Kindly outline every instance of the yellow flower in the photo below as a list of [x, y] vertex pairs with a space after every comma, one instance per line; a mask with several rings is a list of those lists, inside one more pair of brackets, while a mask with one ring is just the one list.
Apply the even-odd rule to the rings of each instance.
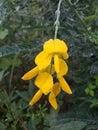
[[68, 67], [66, 63], [63, 59], [59, 58], [59, 72], [56, 74], [60, 77], [66, 75], [66, 74], [68, 71]]
[[[69, 94], [72, 94], [72, 92], [68, 84], [64, 78], [63, 76], [67, 74], [68, 70], [68, 66], [66, 62], [63, 60], [68, 58], [68, 52], [67, 54], [68, 49], [67, 46], [64, 41], [57, 39], [51, 39], [47, 41], [46, 41], [44, 45], [43, 46], [43, 51], [38, 54], [35, 58], [36, 67], [35, 67], [29, 71], [25, 74], [23, 75], [22, 79], [25, 80], [29, 80], [35, 77], [36, 77], [34, 83], [39, 89], [29, 103], [29, 105], [33, 105], [34, 104], [41, 98], [42, 94], [47, 95], [49, 94], [49, 99], [48, 97], [49, 102], [54, 109], [57, 109], [58, 105], [56, 99], [57, 95], [59, 94], [61, 89], [65, 92]], [[58, 80], [58, 82], [54, 83], [53, 82], [53, 76], [55, 73]]]
[[67, 53], [68, 49], [65, 43], [64, 42], [64, 41], [58, 39], [52, 40], [54, 39], [51, 39], [46, 42], [45, 43], [43, 47], [43, 51], [38, 54], [35, 59], [35, 62], [39, 68], [39, 70], [45, 69], [48, 65], [49, 66], [50, 63], [51, 65], [52, 59], [54, 59], [54, 66], [56, 73], [59, 73], [60, 69], [60, 58], [65, 59], [69, 58], [68, 57], [68, 54]]
[[51, 62], [52, 55], [47, 54], [47, 53], [43, 51], [41, 52], [36, 56], [35, 61], [35, 62], [39, 68], [39, 70], [41, 70], [47, 68], [48, 66]]
[[[49, 95], [49, 99], [48, 99], [50, 103], [54, 109], [57, 109], [58, 105], [57, 104], [56, 97], [60, 92], [60, 86], [58, 82], [56, 82], [53, 86], [51, 91]], [[30, 106], [34, 105], [37, 101], [38, 102], [41, 97], [43, 93], [41, 90], [42, 89], [39, 89], [29, 103]]]
[[61, 87], [63, 91], [69, 94], [72, 94], [72, 92], [68, 84], [64, 79], [63, 77], [59, 77], [58, 75], [58, 79]]
[[33, 78], [37, 75], [39, 71], [38, 66], [36, 66], [36, 67], [32, 69], [22, 76], [22, 79], [25, 80], [29, 80]]
[[[50, 74], [47, 72], [40, 72], [36, 78], [35, 83], [36, 86], [46, 95], [51, 91], [53, 84], [53, 79], [51, 75], [52, 74]], [[24, 80], [28, 80], [35, 76], [35, 74], [36, 76], [38, 72], [34, 70], [37, 68], [35, 68], [25, 74], [22, 78]]]
[[49, 101], [53, 108], [56, 109], [57, 109], [58, 105], [57, 104], [56, 97], [60, 92], [60, 85], [57, 81], [53, 86], [53, 88], [50, 94], [49, 95]]
[[[71, 94], [72, 94], [72, 92], [66, 81], [65, 82], [63, 78], [63, 82], [64, 82], [66, 83], [62, 83], [62, 77], [59, 84], [59, 82], [57, 82], [53, 85], [51, 90], [49, 94], [49, 99], [48, 97], [49, 102], [54, 109], [56, 110], [58, 107], [58, 105], [56, 99], [57, 95], [60, 93], [61, 89], [62, 88], [66, 93]], [[37, 101], [38, 102], [41, 97], [43, 93], [43, 90], [42, 92], [41, 87], [36, 93], [29, 103], [30, 106], [34, 105]], [[46, 95], [49, 93], [44, 94]]]
[[43, 93], [41, 93], [43, 92], [39, 89], [35, 95], [34, 96], [29, 103], [30, 106], [34, 105], [41, 97]]
[[35, 81], [35, 85], [46, 95], [52, 90], [53, 84], [53, 79], [51, 75], [50, 74], [46, 72], [41, 72], [43, 73], [39, 73]]
[[46, 41], [43, 48], [44, 51], [49, 54], [64, 54], [68, 51], [68, 47], [66, 45], [64, 41], [57, 39], [53, 39], [55, 40], [51, 39], [47, 41]]

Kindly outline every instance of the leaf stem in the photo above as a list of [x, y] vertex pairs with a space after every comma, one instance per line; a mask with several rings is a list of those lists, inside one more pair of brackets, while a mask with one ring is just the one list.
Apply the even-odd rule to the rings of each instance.
[[13, 75], [15, 66], [14, 63], [15, 65], [14, 61], [15, 62], [18, 55], [17, 53], [14, 58], [13, 64], [12, 64], [10, 77], [9, 82], [9, 92], [10, 92], [12, 84]]

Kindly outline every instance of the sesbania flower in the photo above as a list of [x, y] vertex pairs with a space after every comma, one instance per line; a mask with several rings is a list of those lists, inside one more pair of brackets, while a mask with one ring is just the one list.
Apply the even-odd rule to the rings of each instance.
[[[63, 76], [66, 75], [67, 71], [68, 71], [68, 67], [65, 61], [68, 57], [68, 52], [67, 54], [68, 49], [67, 46], [64, 41], [57, 39], [51, 39], [47, 41], [46, 41], [43, 46], [43, 51], [38, 54], [35, 58], [35, 61], [36, 67], [32, 69], [28, 72], [21, 78], [24, 80], [29, 80], [35, 77], [36, 76], [35, 82], [34, 83], [38, 88], [39, 89], [31, 100], [29, 104], [32, 105], [36, 103], [41, 97], [44, 93], [44, 95], [49, 95], [49, 99], [48, 97], [49, 102], [55, 110], [56, 108], [57, 110], [58, 105], [56, 100], [56, 96], [60, 93], [61, 89], [67, 93], [70, 94], [72, 94], [72, 92], [69, 86], [65, 80]], [[58, 81], [55, 83], [54, 84], [53, 76], [55, 73]]]
[[54, 39], [51, 39], [46, 42], [45, 43], [43, 47], [43, 51], [38, 54], [35, 59], [35, 63], [38, 65], [40, 70], [47, 67], [51, 62], [52, 58], [54, 59], [54, 64], [55, 70], [58, 74], [60, 69], [58, 68], [60, 67], [59, 60], [61, 58], [67, 59], [68, 57], [67, 51], [68, 49], [65, 43], [64, 42], [64, 41], [58, 39], [52, 40]]

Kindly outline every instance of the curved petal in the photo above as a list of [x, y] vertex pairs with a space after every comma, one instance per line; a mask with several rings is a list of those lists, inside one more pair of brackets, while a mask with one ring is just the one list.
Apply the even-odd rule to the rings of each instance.
[[36, 66], [36, 67], [32, 69], [23, 75], [22, 78], [24, 80], [29, 80], [36, 76], [37, 75], [39, 71], [38, 66]]
[[54, 65], [56, 73], [59, 73], [60, 69], [60, 67], [59, 58], [57, 54], [55, 54], [54, 57]]
[[34, 96], [29, 103], [30, 107], [31, 106], [37, 102], [41, 97], [42, 95], [42, 91], [40, 90], [38, 90], [36, 94]]
[[37, 55], [35, 59], [35, 63], [38, 65], [39, 69], [39, 70], [46, 69], [44, 68], [48, 67], [48, 65], [49, 65], [51, 61], [52, 55], [50, 55], [46, 53], [43, 51], [41, 52]]
[[69, 94], [72, 94], [72, 92], [69, 86], [66, 81], [65, 81], [63, 77], [58, 77], [59, 83], [60, 81], [60, 85], [62, 89], [62, 90]]
[[53, 88], [52, 92], [53, 92], [55, 97], [59, 94], [61, 90], [60, 89], [60, 85], [57, 81], [53, 86]]
[[69, 57], [68, 53], [63, 53], [61, 54], [64, 59], [68, 59]]
[[49, 39], [51, 40], [46, 41], [44, 45], [44, 51], [47, 53], [51, 54], [52, 52], [52, 54], [55, 53], [63, 53], [67, 52], [68, 48], [66, 44], [63, 40], [56, 39], [52, 40], [54, 39]]
[[65, 61], [60, 58], [59, 59], [60, 69], [58, 70], [60, 70], [58, 74], [59, 76], [60, 77], [65, 75], [68, 71], [68, 67]]
[[49, 102], [55, 110], [57, 109], [58, 105], [56, 99], [53, 94], [54, 93], [50, 93], [49, 96]]
[[52, 76], [48, 73], [46, 72], [42, 72], [41, 74], [40, 72], [35, 81], [35, 85], [39, 88], [40, 88], [42, 92], [46, 95], [52, 90], [53, 84], [53, 80]]

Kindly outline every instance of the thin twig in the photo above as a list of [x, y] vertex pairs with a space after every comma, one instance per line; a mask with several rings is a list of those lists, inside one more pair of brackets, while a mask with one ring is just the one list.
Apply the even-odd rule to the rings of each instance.
[[15, 62], [18, 55], [17, 53], [14, 58], [13, 64], [12, 64], [10, 77], [9, 82], [9, 92], [10, 92], [12, 84], [13, 75], [15, 66], [14, 63], [15, 65], [14, 61]]
[[59, 0], [58, 7], [56, 11], [56, 20], [54, 24], [55, 26], [55, 32], [54, 39], [58, 38], [57, 37], [58, 30], [60, 23], [59, 19], [60, 15], [60, 8], [62, 0]]
[[18, 119], [19, 123], [24, 130], [28, 130], [28, 129], [24, 123], [23, 119], [19, 119], [19, 121]]

